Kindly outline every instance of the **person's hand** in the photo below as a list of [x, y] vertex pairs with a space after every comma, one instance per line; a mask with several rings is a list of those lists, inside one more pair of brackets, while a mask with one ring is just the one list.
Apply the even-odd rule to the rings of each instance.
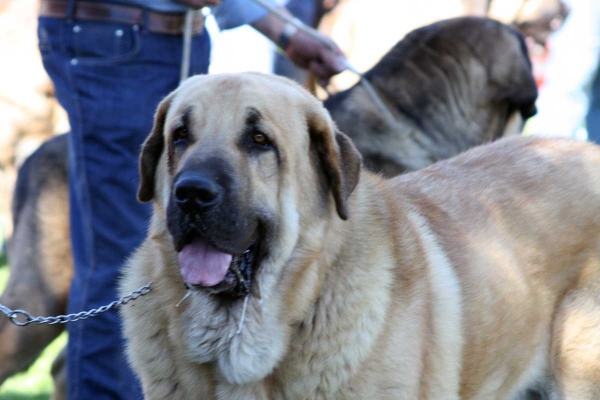
[[290, 37], [288, 46], [285, 51], [287, 56], [293, 63], [302, 68], [310, 70], [317, 78], [322, 86], [326, 86], [331, 77], [341, 72], [345, 69], [344, 61], [345, 57], [342, 51], [330, 38], [315, 31], [315, 34], [323, 39], [320, 40], [302, 31], [297, 31], [294, 35]]
[[[295, 32], [286, 33], [287, 28], [295, 26], [288, 25], [277, 16], [267, 13], [264, 17], [252, 23], [252, 26], [276, 44], [284, 49], [287, 57], [295, 64], [301, 68], [307, 69], [315, 75], [321, 85], [325, 86], [333, 75], [342, 72], [345, 68], [345, 56], [333, 40], [311, 28], [311, 33], [307, 33], [300, 29], [295, 28]], [[277, 10], [282, 14], [294, 18], [286, 9], [281, 7]]]
[[198, 9], [202, 8], [206, 6], [215, 6], [219, 4], [221, 0], [175, 0], [178, 2], [188, 6], [192, 8]]

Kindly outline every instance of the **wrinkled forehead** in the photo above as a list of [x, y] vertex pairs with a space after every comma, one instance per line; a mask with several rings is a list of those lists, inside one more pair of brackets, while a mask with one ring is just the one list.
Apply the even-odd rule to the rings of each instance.
[[167, 116], [167, 124], [171, 125], [186, 116], [191, 122], [205, 126], [217, 125], [223, 128], [231, 124], [237, 125], [242, 124], [254, 115], [258, 114], [261, 119], [265, 119], [284, 129], [304, 118], [307, 107], [311, 107], [316, 99], [298, 85], [283, 78], [258, 74], [241, 74], [233, 75], [220, 75], [200, 76], [189, 79], [177, 90]]

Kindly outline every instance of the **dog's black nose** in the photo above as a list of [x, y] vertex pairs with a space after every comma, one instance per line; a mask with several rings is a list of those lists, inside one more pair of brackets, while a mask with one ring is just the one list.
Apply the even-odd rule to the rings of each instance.
[[178, 178], [174, 185], [174, 198], [177, 204], [184, 210], [190, 212], [203, 212], [215, 206], [219, 202], [221, 195], [221, 187], [213, 180], [203, 175], [195, 174], [184, 174]]

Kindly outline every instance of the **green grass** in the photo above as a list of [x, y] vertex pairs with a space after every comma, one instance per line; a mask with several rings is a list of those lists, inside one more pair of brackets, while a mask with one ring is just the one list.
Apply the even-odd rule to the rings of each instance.
[[6, 261], [3, 256], [1, 257], [4, 259], [0, 259], [1, 264], [0, 265], [0, 293], [3, 292], [7, 282], [9, 273], [8, 269], [6, 265]]
[[[14, 376], [5, 382], [0, 389], [0, 400], [48, 400], [53, 390], [53, 384], [50, 372], [51, 365], [54, 359], [67, 342], [67, 335], [64, 333], [48, 346], [33, 366], [28, 371]], [[6, 260], [2, 258], [0, 268], [0, 293], [4, 290], [8, 276], [8, 269], [5, 264]], [[0, 314], [0, 318], [5, 317]], [[27, 329], [26, 327], [21, 329]]]

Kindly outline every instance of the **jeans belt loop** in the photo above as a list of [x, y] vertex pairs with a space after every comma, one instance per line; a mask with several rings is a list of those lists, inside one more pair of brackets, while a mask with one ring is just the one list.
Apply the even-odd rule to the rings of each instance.
[[73, 23], [74, 18], [75, 4], [75, 0], [68, 0], [68, 3], [66, 15], [66, 19], [68, 23]]
[[143, 30], [148, 31], [150, 25], [149, 24], [150, 13], [148, 9], [146, 8], [144, 8], [142, 12], [140, 24], [141, 24], [141, 27], [139, 27]]

